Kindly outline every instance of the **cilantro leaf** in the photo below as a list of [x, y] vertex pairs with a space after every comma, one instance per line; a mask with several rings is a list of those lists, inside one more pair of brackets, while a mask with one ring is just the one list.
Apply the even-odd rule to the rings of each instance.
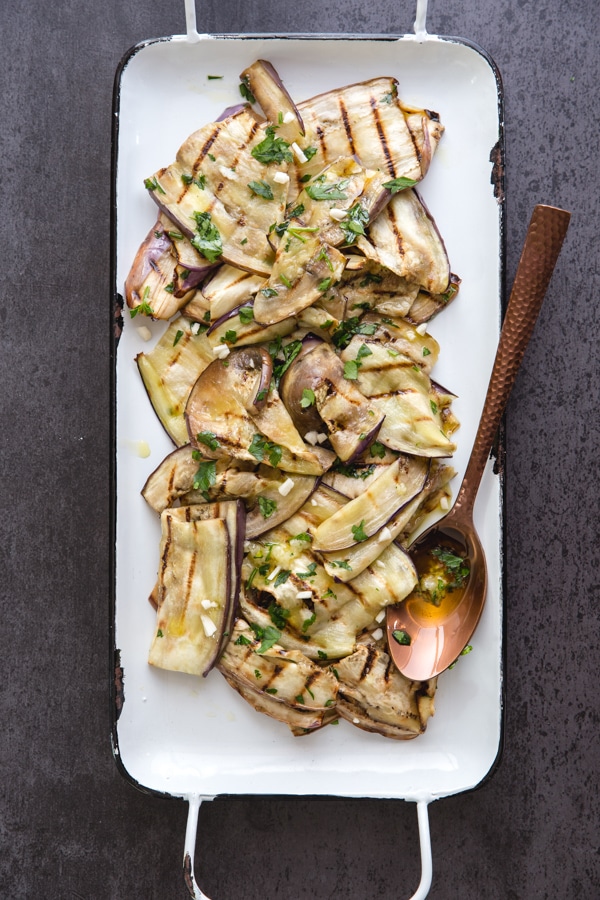
[[282, 630], [286, 627], [287, 621], [290, 615], [290, 611], [282, 607], [275, 603], [273, 603], [268, 607], [268, 612], [272, 622], [277, 628]]
[[256, 195], [268, 200], [273, 200], [274, 198], [273, 192], [270, 185], [266, 181], [262, 180], [260, 181], [252, 181], [248, 184], [248, 188]]
[[266, 165], [271, 163], [292, 162], [293, 158], [290, 148], [290, 144], [281, 138], [275, 136], [275, 126], [268, 126], [265, 130], [265, 139], [252, 149], [251, 154], [256, 160]]
[[196, 435], [196, 439], [201, 443], [208, 447], [212, 451], [216, 450], [221, 446], [214, 432], [206, 431], [205, 432], [201, 432]]
[[364, 518], [358, 525], [354, 525], [351, 527], [354, 539], [357, 543], [365, 541], [368, 539], [368, 536], [364, 530]]
[[417, 182], [412, 179], [404, 177], [397, 177], [388, 182], [384, 183], [383, 187], [389, 190], [394, 194], [400, 191], [413, 187]]
[[305, 388], [302, 393], [302, 398], [300, 404], [302, 408], [307, 408], [315, 403], [315, 395], [313, 390]]
[[395, 641], [401, 645], [407, 645], [407, 646], [411, 644], [411, 639], [410, 635], [404, 629], [393, 630], [392, 635]]
[[267, 519], [276, 511], [277, 507], [277, 501], [264, 497], [260, 496], [258, 498], [258, 505], [263, 518]]
[[201, 462], [194, 477], [193, 486], [195, 490], [200, 490], [204, 495], [216, 482], [216, 461], [212, 460]]
[[305, 188], [306, 194], [312, 199], [316, 201], [335, 200], [343, 200], [347, 199], [347, 195], [344, 191], [348, 184], [348, 180], [346, 179], [336, 183], [327, 184], [315, 182]]
[[222, 255], [223, 249], [221, 236], [217, 228], [212, 222], [211, 216], [209, 212], [196, 212], [193, 214], [196, 221], [196, 226], [197, 234], [192, 237], [191, 242], [195, 249], [210, 262], [214, 262]]

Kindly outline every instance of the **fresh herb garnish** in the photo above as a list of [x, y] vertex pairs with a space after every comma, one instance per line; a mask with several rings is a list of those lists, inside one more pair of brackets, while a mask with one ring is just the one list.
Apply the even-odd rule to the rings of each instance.
[[154, 175], [153, 177], [144, 179], [144, 186], [147, 190], [152, 191], [156, 190], [160, 193], [165, 194], [166, 192], [159, 183], [156, 177]]
[[306, 532], [302, 532], [295, 536], [290, 538], [290, 541], [300, 541], [310, 543], [313, 539], [310, 534]]
[[212, 222], [211, 216], [209, 212], [196, 212], [193, 214], [196, 221], [196, 226], [197, 234], [192, 237], [191, 242], [195, 249], [210, 262], [214, 262], [222, 255], [223, 249], [221, 236], [217, 228]]
[[244, 635], [240, 634], [234, 643], [236, 645], [251, 645], [252, 641]]
[[425, 357], [431, 355], [431, 350], [426, 347], [423, 347], [422, 355]]
[[305, 188], [306, 194], [312, 199], [316, 201], [335, 200], [343, 200], [347, 199], [347, 195], [344, 191], [348, 184], [348, 179], [335, 183], [325, 183], [316, 181]]
[[348, 211], [346, 218], [340, 222], [340, 226], [345, 236], [345, 241], [346, 245], [350, 245], [354, 244], [358, 236], [365, 234], [365, 227], [369, 221], [369, 215], [366, 209], [357, 201]]
[[292, 162], [293, 158], [290, 148], [290, 144], [280, 137], [275, 137], [275, 126], [269, 125], [265, 130], [265, 139], [252, 149], [251, 154], [256, 160], [266, 165], [273, 163]]
[[226, 343], [235, 344], [238, 338], [236, 330], [227, 330], [225, 334], [221, 339], [221, 343]]
[[180, 341], [184, 334], [183, 330], [178, 330], [176, 333], [173, 343], [173, 346], [176, 346], [179, 341]]
[[271, 186], [266, 181], [263, 180], [259, 181], [251, 181], [247, 186], [254, 194], [268, 200], [273, 200], [274, 198], [273, 192]]
[[240, 308], [239, 312], [239, 316], [241, 324], [249, 324], [254, 318], [254, 312], [252, 306], [245, 306]]
[[343, 375], [346, 379], [351, 380], [356, 380], [358, 377], [359, 363], [356, 362], [356, 360], [349, 360], [344, 363]]
[[401, 629], [397, 629], [392, 632], [392, 636], [397, 643], [401, 645], [411, 645], [411, 638], [409, 634], [405, 630]]
[[373, 464], [366, 466], [355, 466], [350, 464], [344, 463], [337, 458], [332, 466], [332, 470], [347, 477], [365, 479], [375, 471], [375, 465]]
[[324, 292], [328, 290], [331, 285], [332, 281], [332, 277], [328, 277], [319, 281], [317, 287], [320, 292]]
[[332, 343], [339, 349], [343, 349], [348, 345], [355, 334], [360, 334], [370, 336], [374, 334], [377, 328], [377, 323], [362, 323], [359, 317], [350, 317], [342, 322], [334, 331], [332, 335]]
[[304, 579], [314, 577], [316, 574], [317, 563], [315, 562], [310, 563], [306, 572], [301, 572], [297, 573], [298, 577]]
[[[318, 650], [318, 655], [319, 659], [323, 659], [324, 660], [328, 659], [328, 654], [321, 650]], [[327, 701], [327, 705], [331, 701]]]
[[387, 189], [393, 194], [412, 187], [417, 183], [415, 180], [405, 177], [397, 177], [388, 182], [384, 183], [382, 186]]
[[315, 401], [315, 395], [313, 389], [304, 388], [302, 392], [302, 396], [300, 404], [302, 408], [306, 408], [314, 405]]
[[278, 296], [278, 292], [274, 289], [269, 287], [261, 289], [261, 293], [266, 297], [264, 298], [271, 298], [275, 296]]
[[203, 444], [213, 451], [217, 450], [221, 445], [216, 437], [215, 433], [208, 431], [197, 433], [196, 438], [199, 442]]
[[315, 622], [316, 618], [316, 613], [313, 613], [310, 617], [305, 619], [302, 624], [302, 632], [305, 633], [311, 625]]
[[249, 447], [248, 450], [259, 462], [263, 461], [266, 455], [273, 467], [277, 467], [282, 455], [282, 450], [281, 446], [272, 442], [268, 441], [261, 434], [255, 434]]
[[366, 541], [369, 536], [364, 530], [364, 525], [365, 523], [363, 518], [359, 524], [351, 527], [354, 539], [357, 543]]
[[278, 692], [279, 691], [275, 688], [267, 688], [266, 687], [265, 692], [272, 695], [276, 695]]
[[286, 627], [287, 621], [290, 615], [290, 611], [282, 607], [275, 603], [272, 603], [268, 609], [268, 613], [273, 623], [278, 629], [282, 630]]
[[258, 505], [263, 518], [267, 519], [276, 511], [277, 507], [277, 501], [262, 496], [258, 496]]
[[249, 623], [256, 636], [257, 640], [261, 640], [261, 645], [256, 652], [262, 654], [266, 652], [273, 647], [281, 637], [281, 632], [271, 625], [264, 628], [254, 623]]
[[372, 457], [385, 458], [386, 448], [381, 442], [375, 441], [370, 445], [370, 454]]
[[164, 290], [169, 293], [173, 294], [175, 290], [175, 287], [174, 282], [170, 282], [169, 284], [164, 287]]
[[194, 477], [193, 484], [193, 488], [202, 492], [206, 499], [210, 488], [216, 483], [216, 461], [210, 460], [201, 463]]
[[256, 103], [256, 99], [251, 90], [249, 86], [248, 78], [246, 77], [241, 80], [239, 87], [240, 93], [243, 99], [252, 104]]
[[348, 571], [352, 571], [352, 568], [346, 560], [336, 560], [329, 562], [332, 566], [343, 569]]

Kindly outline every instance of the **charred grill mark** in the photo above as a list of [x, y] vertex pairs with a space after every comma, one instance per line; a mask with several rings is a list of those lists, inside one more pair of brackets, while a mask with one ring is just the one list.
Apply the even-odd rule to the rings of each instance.
[[377, 651], [372, 647], [367, 647], [367, 656], [358, 680], [358, 682], [363, 681], [367, 677], [370, 672], [377, 655]]
[[388, 206], [387, 211], [386, 209], [389, 224], [394, 236], [399, 255], [404, 258], [405, 254], [403, 247], [403, 242], [400, 230], [392, 207]]
[[386, 666], [385, 672], [383, 677], [386, 684], [389, 683], [393, 675], [395, 669], [395, 665], [390, 657]]
[[356, 153], [353, 134], [352, 131], [350, 119], [342, 96], [338, 97], [338, 105], [340, 113], [352, 155]]
[[316, 126], [316, 134], [319, 141], [322, 156], [325, 161], [326, 158], [326, 148], [325, 135], [324, 131], [321, 126]]
[[395, 170], [387, 139], [381, 118], [377, 98], [371, 95], [370, 100], [370, 104], [381, 147], [386, 160], [388, 170], [392, 177], [395, 177]]
[[[167, 534], [165, 540], [162, 557], [161, 556], [160, 577], [160, 584], [164, 584], [164, 578], [167, 567], [172, 541], [172, 525], [171, 518], [167, 516], [166, 523], [166, 528]], [[160, 599], [160, 591], [159, 593], [159, 601]]]
[[307, 678], [305, 682], [305, 686], [306, 690], [310, 690], [311, 686], [315, 681], [321, 677], [321, 672], [312, 672]]
[[[186, 612], [191, 596], [193, 586], [193, 582], [196, 566], [196, 562], [198, 554], [196, 552], [192, 553], [190, 564], [186, 578], [183, 608], [182, 616]], [[197, 531], [196, 526], [193, 531]]]
[[274, 682], [282, 672], [284, 668], [282, 665], [276, 664], [274, 665], [271, 675], [265, 682], [261, 682], [260, 688], [264, 693], [268, 688], [272, 687]]

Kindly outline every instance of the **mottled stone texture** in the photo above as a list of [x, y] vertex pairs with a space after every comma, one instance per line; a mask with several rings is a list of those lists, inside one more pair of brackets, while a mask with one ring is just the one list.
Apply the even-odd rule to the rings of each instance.
[[[122, 780], [111, 757], [108, 714], [109, 394], [108, 323], [111, 93], [114, 71], [127, 48], [142, 39], [184, 30], [183, 0], [116, 0], [39, 3], [3, 4], [0, 40], [1, 327], [2, 419], [0, 554], [2, 565], [0, 788], [0, 896], [17, 900], [36, 897], [105, 900], [167, 900], [184, 896], [180, 866], [186, 810], [181, 802], [145, 796]], [[502, 766], [479, 791], [437, 802], [430, 810], [434, 857], [433, 899], [518, 900], [525, 898], [594, 898], [600, 896], [598, 753], [599, 695], [598, 403], [599, 113], [597, 94], [599, 19], [590, 1], [433, 0], [428, 21], [430, 32], [466, 36], [488, 50], [502, 71], [506, 101], [507, 175], [507, 274], [512, 279], [531, 208], [540, 200], [573, 210], [573, 224], [506, 416], [507, 637], [505, 742]], [[205, 891], [214, 900], [409, 897], [418, 880], [415, 808], [403, 802], [263, 799], [221, 799], [201, 809], [198, 868]], [[200, 30], [401, 32], [411, 28], [413, 3], [304, 0], [271, 2], [198, 2]]]

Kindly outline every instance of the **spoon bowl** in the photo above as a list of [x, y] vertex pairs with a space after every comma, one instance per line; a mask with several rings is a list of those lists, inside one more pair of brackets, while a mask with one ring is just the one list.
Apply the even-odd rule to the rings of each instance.
[[474, 503], [499, 424], [536, 321], [569, 224], [570, 213], [554, 207], [539, 205], [534, 208], [506, 312], [482, 414], [467, 468], [453, 507], [445, 517], [422, 533], [410, 546], [409, 551], [415, 562], [419, 580], [415, 589], [401, 604], [387, 608], [386, 622], [389, 653], [398, 669], [411, 680], [426, 680], [439, 674], [455, 661], [467, 645], [481, 616], [487, 594], [487, 569], [484, 550], [475, 527], [473, 517]]

